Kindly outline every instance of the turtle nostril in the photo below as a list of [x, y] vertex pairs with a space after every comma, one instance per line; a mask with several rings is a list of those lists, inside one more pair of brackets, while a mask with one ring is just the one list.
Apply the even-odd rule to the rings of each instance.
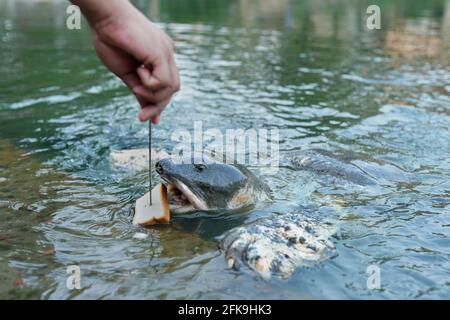
[[159, 161], [155, 164], [155, 169], [158, 174], [163, 174], [164, 171], [162, 166]]

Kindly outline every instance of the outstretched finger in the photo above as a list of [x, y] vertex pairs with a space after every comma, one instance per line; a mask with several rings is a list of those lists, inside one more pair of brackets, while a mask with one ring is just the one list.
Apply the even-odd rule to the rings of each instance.
[[153, 117], [152, 116], [151, 120], [153, 124], [158, 124], [160, 120], [160, 115], [158, 115]]
[[158, 116], [160, 115], [163, 110], [167, 105], [170, 101], [170, 98], [164, 100], [157, 104], [148, 105], [141, 110], [139, 114], [139, 120], [143, 122]]

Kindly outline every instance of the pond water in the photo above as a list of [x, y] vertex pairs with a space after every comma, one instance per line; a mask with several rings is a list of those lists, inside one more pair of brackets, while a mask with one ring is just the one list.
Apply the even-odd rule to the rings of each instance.
[[[202, 1], [198, 0], [138, 1], [134, 3], [173, 37], [183, 87], [163, 114], [160, 125], [153, 127], [154, 147], [167, 150], [175, 146], [170, 134], [176, 129], [192, 130], [194, 121], [202, 119], [204, 128], [279, 128], [281, 152], [319, 147], [335, 152], [356, 152], [370, 158], [391, 162], [412, 174], [414, 180], [378, 188], [367, 188], [348, 183], [328, 183], [322, 177], [281, 167], [277, 174], [260, 177], [273, 189], [273, 199], [252, 211], [236, 214], [176, 216], [171, 224], [147, 229], [132, 227], [130, 212], [133, 202], [147, 190], [147, 173], [115, 172], [107, 161], [112, 150], [146, 147], [148, 126], [137, 121], [137, 105], [127, 89], [99, 63], [90, 43], [90, 34], [85, 23], [80, 31], [65, 28], [66, 1], [23, 1], [3, 0], [0, 5], [0, 297], [55, 299], [167, 298], [334, 299], [450, 298], [450, 1], [371, 1], [381, 7], [381, 30], [366, 29], [366, 1], [314, 1], [262, 0]], [[294, 211], [302, 207], [314, 208], [314, 215], [330, 222], [339, 230], [333, 240], [337, 255], [311, 268], [300, 268], [288, 279], [263, 279], [248, 270], [230, 271], [217, 247], [218, 239], [226, 231], [260, 217]], [[80, 266], [82, 290], [69, 290], [66, 285], [68, 266]], [[368, 288], [368, 270], [380, 269], [380, 289]], [[137, 232], [148, 235], [144, 240], [136, 236]]]

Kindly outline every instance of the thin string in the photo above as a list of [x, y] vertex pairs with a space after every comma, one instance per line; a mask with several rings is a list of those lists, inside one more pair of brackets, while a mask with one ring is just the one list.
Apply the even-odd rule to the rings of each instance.
[[149, 193], [150, 207], [152, 204], [152, 161], [151, 151], [152, 141], [152, 133], [151, 118], [149, 121], [148, 139], [149, 157]]

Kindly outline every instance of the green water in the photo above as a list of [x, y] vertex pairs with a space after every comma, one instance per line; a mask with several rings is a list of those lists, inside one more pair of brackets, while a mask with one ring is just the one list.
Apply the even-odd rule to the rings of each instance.
[[[374, 1], [381, 6], [381, 31], [365, 29], [367, 1], [222, 1], [178, 0], [134, 2], [174, 38], [183, 88], [163, 114], [161, 124], [154, 128], [154, 146], [169, 151], [175, 143], [169, 138], [174, 129], [192, 129], [194, 120], [203, 120], [206, 128], [279, 128], [281, 152], [318, 147], [337, 152], [355, 151], [365, 156], [394, 163], [414, 175], [414, 181], [374, 190], [350, 184], [328, 184], [312, 174], [281, 169], [277, 175], [262, 177], [275, 193], [273, 201], [249, 212], [237, 215], [176, 217], [171, 225], [145, 229], [131, 226], [130, 209], [135, 200], [147, 190], [147, 173], [115, 172], [108, 161], [110, 151], [147, 146], [147, 126], [137, 121], [137, 105], [129, 93], [98, 61], [90, 44], [90, 37], [86, 24], [77, 32], [65, 28], [66, 1], [23, 1], [1, 0], [0, 11], [0, 297], [56, 299], [89, 298], [255, 298], [308, 299], [312, 298], [425, 299], [450, 298], [450, 62], [450, 1]], [[216, 239], [228, 230], [261, 216], [292, 211], [302, 206], [315, 207], [317, 217], [331, 221], [339, 231], [333, 239], [337, 255], [313, 268], [300, 268], [288, 279], [263, 280], [248, 270], [228, 271]], [[82, 290], [67, 289], [67, 266], [80, 266]], [[367, 287], [367, 268], [373, 264], [381, 270], [381, 289], [371, 290]], [[147, 239], [135, 239], [136, 233], [146, 233]]]

